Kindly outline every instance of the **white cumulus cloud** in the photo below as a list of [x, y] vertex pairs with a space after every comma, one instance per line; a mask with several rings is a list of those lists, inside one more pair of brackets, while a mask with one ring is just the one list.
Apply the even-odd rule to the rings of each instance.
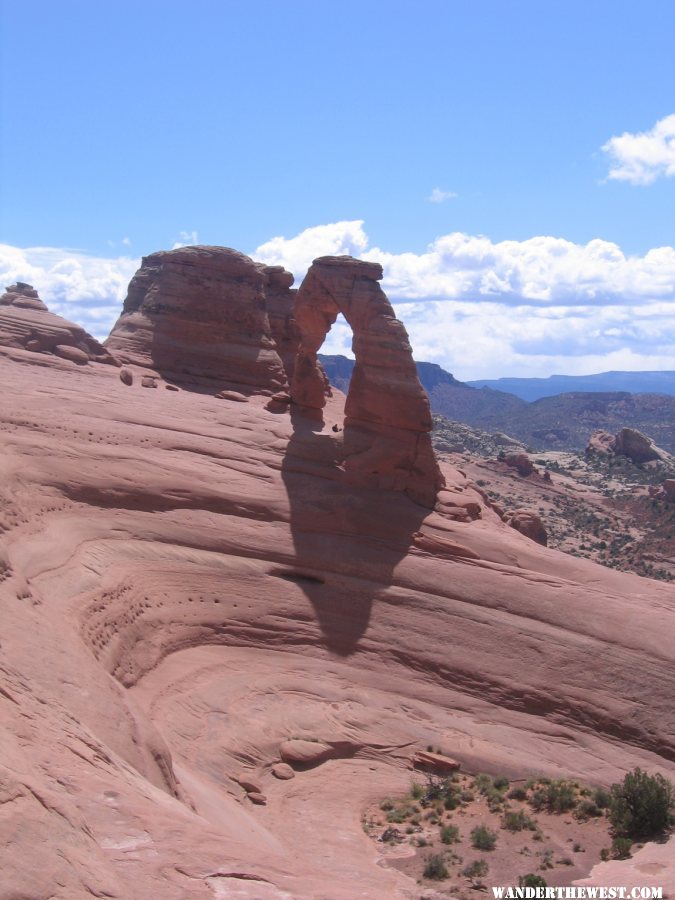
[[314, 259], [320, 256], [335, 255], [349, 255], [357, 257], [363, 256], [369, 242], [363, 227], [363, 220], [353, 220], [312, 227], [291, 238], [275, 237], [259, 246], [253, 253], [254, 259], [268, 264], [283, 265], [297, 276], [303, 276]]
[[659, 177], [675, 177], [675, 114], [671, 114], [658, 121], [649, 131], [634, 133], [626, 132], [620, 135], [612, 137], [601, 148], [610, 157], [609, 179], [624, 181], [637, 185], [650, 185]]
[[[410, 335], [416, 358], [438, 363], [462, 379], [516, 375], [582, 374], [612, 369], [675, 369], [675, 247], [655, 248], [642, 255], [627, 255], [618, 245], [597, 238], [584, 245], [552, 236], [536, 236], [527, 240], [494, 242], [486, 237], [455, 232], [439, 237], [420, 253], [393, 253], [371, 246], [362, 220], [353, 220], [317, 226], [290, 237], [277, 236], [263, 244], [250, 254], [257, 260], [290, 268], [299, 283], [314, 258], [325, 255], [353, 255], [383, 264], [383, 286]], [[62, 248], [18, 248], [0, 244], [0, 288], [20, 279], [34, 285], [50, 309], [80, 323], [98, 338], [105, 338], [120, 312], [128, 283], [141, 261], [130, 257], [101, 258]], [[348, 353], [352, 335], [347, 325], [339, 319], [325, 343], [324, 352]]]
[[427, 199], [430, 202], [438, 204], [443, 203], [458, 196], [455, 192], [443, 190], [437, 187], [434, 187]]

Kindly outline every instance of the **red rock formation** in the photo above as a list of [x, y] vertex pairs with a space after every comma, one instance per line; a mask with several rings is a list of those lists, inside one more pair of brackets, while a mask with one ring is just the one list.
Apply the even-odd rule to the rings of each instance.
[[279, 266], [269, 266], [264, 268], [266, 279], [265, 292], [271, 332], [290, 384], [300, 341], [300, 334], [295, 318], [294, 305], [297, 292], [292, 286], [294, 280], [292, 274]]
[[667, 459], [669, 455], [655, 445], [653, 440], [636, 429], [625, 427], [617, 433], [615, 441], [615, 453], [629, 457], [635, 464]]
[[[2, 461], [0, 503], [0, 801], [0, 896], [73, 898], [99, 896], [148, 900], [227, 896], [402, 900], [421, 892], [413, 879], [377, 863], [377, 845], [365, 839], [358, 820], [368, 802], [408, 790], [407, 764], [415, 747], [442, 746], [467, 770], [524, 779], [534, 774], [608, 786], [637, 765], [675, 777], [675, 615], [673, 587], [545, 549], [506, 526], [483, 504], [481, 517], [464, 521], [419, 507], [398, 491], [363, 491], [336, 478], [333, 456], [307, 455], [289, 416], [270, 414], [261, 396], [241, 405], [203, 394], [127, 387], [109, 366], [76, 367], [22, 351], [20, 363], [0, 353]], [[286, 781], [271, 774], [284, 740], [310, 735], [332, 750], [330, 758]], [[481, 501], [467, 476], [443, 462], [449, 508]], [[267, 806], [242, 801], [243, 790], [229, 778], [244, 768], [259, 777]], [[671, 896], [675, 889], [672, 838], [652, 870]], [[353, 643], [354, 619], [363, 614], [356, 647], [348, 656], [331, 650], [343, 634]], [[337, 393], [323, 410], [327, 422], [344, 415]]]
[[625, 456], [638, 464], [655, 461], [667, 461], [671, 459], [668, 453], [655, 445], [653, 440], [636, 429], [625, 427], [615, 435], [602, 430], [597, 430], [590, 436], [586, 451], [605, 454], [615, 454]]
[[80, 326], [50, 312], [31, 285], [19, 282], [8, 287], [0, 299], [0, 346], [27, 350], [38, 353], [50, 353], [80, 365], [86, 364], [90, 361], [116, 365], [116, 361], [106, 349]]
[[453, 759], [442, 754], [429, 751], [417, 750], [412, 757], [412, 764], [414, 768], [418, 768], [438, 774], [443, 775], [452, 774], [460, 769], [460, 763]]
[[345, 470], [352, 484], [404, 491], [421, 505], [434, 506], [437, 492], [444, 484], [433, 452], [429, 435], [432, 427], [428, 398], [418, 378], [405, 328], [395, 317], [392, 307], [378, 283], [382, 276], [381, 265], [343, 257], [323, 257], [314, 261], [297, 294], [295, 308], [300, 341], [291, 391], [293, 402], [314, 411], [323, 409], [329, 391], [328, 382], [317, 358], [317, 353], [337, 316], [342, 313], [353, 331], [353, 347], [356, 361], [346, 402], [342, 453]]
[[599, 453], [607, 454], [615, 452], [616, 442], [616, 436], [600, 429], [593, 432], [590, 437], [586, 449], [586, 453]]
[[287, 380], [273, 337], [267, 310], [265, 291], [270, 282], [275, 300], [275, 316], [285, 284], [291, 276], [280, 269], [270, 270], [238, 252], [227, 248], [196, 246], [154, 253], [143, 259], [141, 267], [132, 279], [122, 313], [105, 344], [122, 361], [152, 368], [173, 380], [245, 390], [249, 393], [272, 393], [287, 387]]
[[671, 503], [675, 503], [675, 478], [664, 479], [664, 481], [662, 484], [662, 488], [664, 493], [664, 497], [666, 501]]
[[522, 509], [514, 512], [507, 522], [510, 526], [532, 540], [543, 546], [547, 546], [548, 540], [546, 529], [540, 517], [535, 511], [527, 509]]
[[516, 469], [521, 476], [526, 477], [535, 472], [536, 470], [533, 464], [529, 458], [525, 453], [516, 453], [514, 454], [507, 454], [504, 460], [505, 464], [510, 467]]

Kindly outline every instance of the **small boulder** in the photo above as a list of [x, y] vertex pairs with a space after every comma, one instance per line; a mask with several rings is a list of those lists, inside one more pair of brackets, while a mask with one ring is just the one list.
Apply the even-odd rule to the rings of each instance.
[[278, 763], [273, 765], [271, 771], [273, 776], [280, 780], [288, 780], [295, 777], [295, 773], [291, 766], [285, 763]]
[[506, 455], [503, 460], [507, 466], [514, 468], [521, 476], [526, 477], [536, 471], [534, 465], [526, 454], [522, 453], [512, 453]]
[[418, 768], [438, 774], [449, 774], [460, 770], [460, 763], [453, 759], [444, 755], [428, 751], [417, 750], [412, 757], [412, 764], [414, 768]]
[[54, 348], [55, 355], [79, 365], [87, 365], [89, 361], [89, 355], [84, 351], [74, 346], [58, 344]]
[[235, 781], [248, 793], [253, 793], [262, 794], [262, 789], [259, 781], [254, 777], [247, 773], [243, 773], [235, 777]]
[[543, 546], [547, 546], [548, 536], [544, 525], [537, 513], [532, 510], [524, 509], [520, 509], [513, 513], [507, 523], [513, 528], [522, 534]]
[[259, 792], [248, 792], [247, 797], [251, 802], [257, 805], [267, 805], [267, 799], [265, 795]]
[[147, 375], [143, 375], [141, 382], [142, 387], [147, 388], [157, 388], [157, 379], [153, 376]]
[[181, 389], [177, 386], [173, 384], [166, 384], [165, 386], [166, 390], [174, 392], [179, 392], [180, 390]]
[[279, 750], [281, 758], [284, 762], [303, 765], [317, 763], [321, 762], [329, 758], [332, 754], [332, 748], [327, 745], [317, 741], [312, 741], [301, 739], [292, 739], [282, 742]]
[[123, 384], [130, 386], [133, 384], [133, 374], [131, 370], [125, 367], [121, 367], [119, 374], [119, 377]]
[[244, 403], [248, 402], [248, 398], [244, 395], [238, 392], [231, 390], [224, 390], [219, 392], [214, 395], [217, 399], [221, 399], [228, 400], [234, 402], [239, 402]]

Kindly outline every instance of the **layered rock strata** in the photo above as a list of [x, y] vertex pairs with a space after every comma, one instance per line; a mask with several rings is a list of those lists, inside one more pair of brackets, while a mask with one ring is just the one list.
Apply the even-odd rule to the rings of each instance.
[[6, 287], [6, 291], [0, 298], [0, 346], [40, 353], [50, 353], [79, 364], [86, 364], [90, 361], [112, 364], [117, 364], [109, 352], [80, 326], [51, 312], [31, 285], [21, 282]]
[[429, 435], [432, 425], [428, 398], [418, 378], [407, 333], [378, 282], [382, 277], [382, 267], [378, 264], [356, 260], [350, 257], [323, 257], [314, 261], [298, 292], [295, 305], [295, 315], [300, 334], [300, 342], [290, 396], [297, 405], [316, 410], [324, 408], [329, 387], [316, 354], [340, 313], [352, 328], [355, 365], [346, 402], [342, 453], [344, 466], [352, 484], [405, 491], [411, 498], [423, 505], [432, 506], [443, 481], [433, 452]]
[[[121, 315], [105, 344], [121, 361], [151, 368], [174, 380], [198, 384], [215, 384], [256, 393], [272, 393], [287, 388], [287, 378], [274, 340], [267, 308], [266, 289], [269, 284], [275, 301], [275, 326], [278, 321], [277, 309], [293, 278], [282, 269], [275, 269], [268, 275], [268, 268], [233, 250], [219, 247], [195, 246], [157, 252], [145, 257], [130, 284]], [[290, 315], [291, 300], [287, 299], [286, 314]]]

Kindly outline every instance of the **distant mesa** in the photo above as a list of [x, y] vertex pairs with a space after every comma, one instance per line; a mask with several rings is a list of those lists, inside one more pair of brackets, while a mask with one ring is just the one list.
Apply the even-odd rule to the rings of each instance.
[[33, 287], [23, 282], [18, 282], [7, 287], [5, 292], [0, 298], [0, 346], [43, 354], [52, 354], [80, 365], [86, 365], [89, 361], [117, 365], [116, 360], [106, 349], [80, 326], [50, 312]]
[[330, 386], [317, 355], [328, 332], [341, 313], [352, 329], [355, 363], [346, 399], [342, 452], [344, 468], [353, 485], [405, 491], [416, 502], [433, 507], [437, 492], [444, 484], [431, 444], [432, 422], [428, 397], [418, 378], [406, 329], [396, 318], [390, 303], [379, 284], [382, 274], [381, 265], [344, 257], [319, 257], [311, 266], [298, 292], [295, 302], [295, 314], [300, 340], [291, 387], [291, 398], [297, 406], [316, 411], [323, 409]]
[[123, 362], [150, 368], [178, 382], [255, 393], [272, 394], [289, 386], [279, 347], [287, 360], [294, 355], [294, 342], [292, 275], [279, 267], [267, 267], [232, 249], [207, 246], [194, 246], [153, 253], [145, 258], [131, 281], [121, 314], [104, 345]]

